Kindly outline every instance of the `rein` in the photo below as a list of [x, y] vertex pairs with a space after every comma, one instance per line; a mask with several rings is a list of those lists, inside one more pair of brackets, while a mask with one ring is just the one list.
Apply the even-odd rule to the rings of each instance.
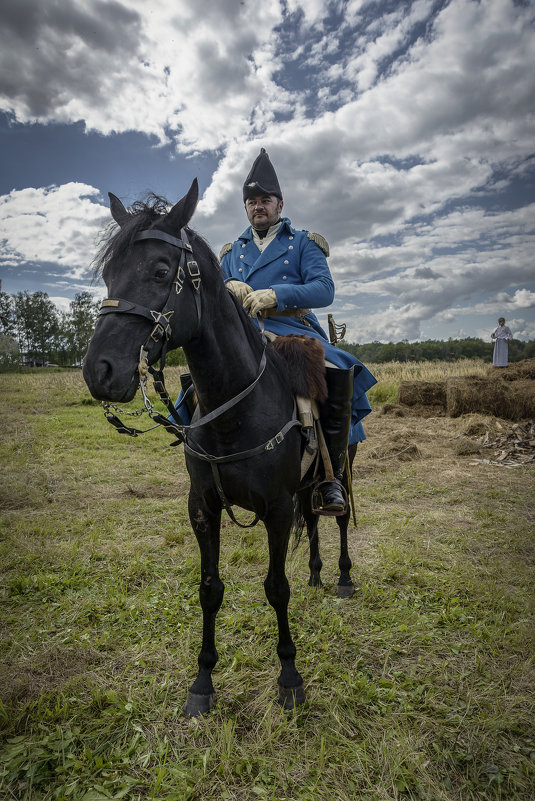
[[[301, 424], [296, 415], [295, 402], [292, 417], [277, 434], [262, 444], [247, 450], [221, 456], [211, 455], [190, 439], [190, 432], [212, 421], [234, 408], [255, 389], [264, 373], [267, 361], [266, 352], [267, 343], [262, 318], [258, 316], [263, 345], [263, 349], [256, 378], [243, 390], [231, 399], [189, 425], [184, 425], [177, 411], [194, 390], [193, 385], [185, 392], [177, 407], [172, 401], [165, 386], [163, 371], [168, 342], [171, 335], [171, 320], [175, 309], [166, 310], [174, 287], [177, 296], [182, 290], [187, 276], [193, 286], [197, 315], [197, 333], [201, 323], [201, 276], [197, 261], [188, 258], [187, 254], [194, 255], [185, 228], [180, 231], [180, 239], [157, 229], [151, 229], [138, 233], [134, 238], [134, 242], [150, 239], [159, 239], [180, 249], [180, 257], [177, 272], [162, 311], [156, 311], [120, 298], [106, 298], [100, 306], [99, 316], [112, 313], [136, 314], [154, 322], [154, 327], [140, 350], [138, 369], [140, 380], [139, 384], [145, 407], [137, 412], [127, 412], [108, 402], [103, 402], [104, 413], [107, 419], [119, 432], [135, 437], [161, 425], [178, 438], [172, 445], [177, 445], [183, 442], [185, 451], [191, 456], [210, 463], [215, 485], [223, 506], [234, 523], [243, 528], [253, 527], [261, 519], [257, 514], [250, 524], [242, 524], [236, 518], [222, 488], [218, 465], [249, 458], [271, 450], [282, 442], [290, 429]], [[146, 412], [156, 422], [155, 426], [142, 430], [124, 425], [114, 412], [138, 416]], [[148, 372], [152, 375], [155, 389], [172, 417], [174, 422], [155, 411], [146, 390]], [[155, 369], [148, 364], [148, 348], [152, 342], [159, 343], [163, 338], [160, 369]]]

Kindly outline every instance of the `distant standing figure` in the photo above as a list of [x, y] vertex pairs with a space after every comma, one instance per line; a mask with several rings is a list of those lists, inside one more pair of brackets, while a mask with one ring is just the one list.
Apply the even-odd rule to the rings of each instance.
[[491, 333], [491, 338], [495, 341], [493, 355], [493, 366], [498, 367], [508, 367], [508, 340], [513, 338], [510, 329], [505, 324], [505, 319], [501, 316], [498, 321], [498, 327]]

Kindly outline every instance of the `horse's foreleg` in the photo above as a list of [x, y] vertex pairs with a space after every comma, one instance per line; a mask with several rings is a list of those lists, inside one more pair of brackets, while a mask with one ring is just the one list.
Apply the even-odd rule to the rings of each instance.
[[218, 660], [218, 655], [215, 644], [215, 620], [223, 599], [224, 585], [220, 578], [218, 569], [219, 557], [221, 512], [214, 514], [208, 511], [205, 506], [197, 502], [190, 495], [189, 508], [191, 522], [199, 545], [201, 557], [201, 580], [199, 590], [199, 597], [202, 609], [203, 621], [202, 647], [198, 659], [199, 670], [195, 681], [189, 691], [185, 709], [186, 714], [193, 717], [208, 713], [215, 702], [215, 692], [212, 680], [212, 671]]
[[[352, 565], [348, 550], [347, 531], [351, 512], [348, 504], [348, 509], [345, 514], [337, 517], [337, 521], [340, 534], [340, 545], [339, 568], [340, 572], [337, 590], [338, 597], [345, 598], [351, 597], [354, 593], [355, 588], [350, 573]], [[356, 444], [349, 447], [349, 469], [351, 471], [357, 448]], [[347, 491], [349, 488], [347, 475], [344, 473], [344, 485]]]
[[269, 553], [269, 566], [264, 585], [267, 599], [276, 612], [278, 627], [278, 639], [277, 652], [281, 665], [281, 672], [278, 680], [279, 694], [279, 703], [287, 710], [304, 703], [305, 697], [302, 678], [295, 666], [296, 649], [290, 633], [288, 618], [288, 607], [290, 595], [290, 589], [285, 570], [285, 565], [293, 512], [292, 503], [290, 497], [286, 503], [278, 506], [276, 510], [271, 510], [265, 520], [268, 535]]

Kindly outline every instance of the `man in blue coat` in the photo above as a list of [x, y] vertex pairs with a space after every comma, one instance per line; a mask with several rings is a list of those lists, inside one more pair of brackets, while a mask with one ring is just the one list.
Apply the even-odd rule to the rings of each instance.
[[239, 300], [255, 321], [259, 312], [264, 318], [265, 329], [276, 335], [301, 334], [317, 338], [325, 349], [327, 383], [329, 396], [320, 417], [336, 481], [321, 484], [321, 508], [329, 513], [345, 511], [346, 503], [340, 484], [345, 464], [347, 445], [366, 439], [360, 420], [372, 410], [365, 394], [377, 380], [355, 357], [331, 344], [311, 309], [330, 305], [334, 297], [334, 285], [326, 259], [329, 254], [327, 242], [321, 235], [293, 228], [289, 219], [281, 216], [283, 200], [277, 176], [266, 151], [263, 147], [244, 183], [243, 198], [250, 225], [235, 242], [224, 245], [219, 256], [227, 287]]

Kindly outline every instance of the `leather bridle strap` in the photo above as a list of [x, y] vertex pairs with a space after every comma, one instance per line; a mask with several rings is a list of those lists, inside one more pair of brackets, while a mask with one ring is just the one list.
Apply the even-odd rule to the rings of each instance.
[[262, 376], [266, 366], [266, 351], [264, 346], [264, 348], [259, 366], [259, 371], [257, 377], [241, 392], [230, 400], [203, 416], [197, 421], [192, 423], [187, 427], [188, 431], [199, 427], [212, 421], [231, 409], [250, 393], [255, 388]]
[[[159, 239], [180, 249], [192, 252], [192, 248], [186, 235], [184, 240], [175, 237], [157, 229], [148, 229], [137, 234], [134, 238], [134, 242], [147, 239]], [[184, 236], [186, 234], [183, 228], [180, 235]]]
[[103, 315], [111, 313], [124, 313], [135, 314], [146, 318], [153, 322], [154, 322], [154, 313], [146, 307], [121, 299], [114, 299], [108, 298], [102, 301], [99, 311], [99, 315]]

